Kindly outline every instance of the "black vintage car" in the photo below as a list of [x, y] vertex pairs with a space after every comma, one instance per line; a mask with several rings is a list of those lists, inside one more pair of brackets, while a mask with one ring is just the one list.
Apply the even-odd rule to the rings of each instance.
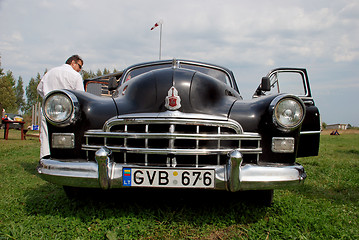
[[[64, 186], [68, 194], [78, 188], [176, 188], [182, 189], [189, 188], [221, 190], [233, 192], [248, 190], [259, 190], [268, 203], [272, 201], [273, 189], [301, 184], [306, 177], [305, 169], [295, 161], [299, 157], [314, 156], [318, 155], [321, 125], [319, 112], [313, 101], [306, 70], [297, 68], [282, 68], [271, 71], [261, 82], [252, 99], [244, 100], [239, 91], [233, 73], [226, 68], [210, 64], [184, 60], [169, 60], [152, 62], [134, 65], [121, 72], [108, 75], [106, 84], [109, 91], [114, 90], [111, 97], [102, 97], [86, 92], [63, 90], [53, 91], [46, 96], [43, 103], [43, 111], [48, 122], [51, 156], [40, 160], [38, 171], [42, 178], [50, 182]], [[101, 77], [86, 82], [102, 82]]]

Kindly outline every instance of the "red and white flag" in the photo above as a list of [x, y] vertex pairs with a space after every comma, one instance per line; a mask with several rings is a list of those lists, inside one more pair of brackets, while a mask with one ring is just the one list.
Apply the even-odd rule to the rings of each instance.
[[162, 20], [161, 20], [157, 22], [156, 22], [152, 28], [150, 29], [152, 30], [161, 25], [159, 24], [162, 24]]

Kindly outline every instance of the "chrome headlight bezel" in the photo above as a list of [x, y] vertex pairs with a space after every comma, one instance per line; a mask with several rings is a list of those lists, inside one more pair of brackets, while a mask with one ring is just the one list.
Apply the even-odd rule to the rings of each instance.
[[273, 124], [283, 131], [292, 131], [298, 128], [302, 123], [304, 119], [305, 115], [305, 105], [301, 99], [293, 95], [281, 95], [272, 100], [270, 107], [272, 114], [272, 118]]
[[53, 125], [62, 127], [67, 126], [74, 123], [79, 117], [79, 103], [77, 97], [72, 93], [68, 91], [64, 90], [55, 90], [46, 95], [43, 102], [42, 108], [43, 114], [49, 123]]

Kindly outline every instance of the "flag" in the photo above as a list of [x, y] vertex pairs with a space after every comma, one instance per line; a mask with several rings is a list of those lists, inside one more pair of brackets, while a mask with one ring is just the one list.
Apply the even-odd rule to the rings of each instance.
[[152, 30], [160, 25], [158, 23], [154, 23], [156, 24], [150, 29]]
[[150, 29], [152, 30], [159, 26], [161, 23], [162, 25], [162, 20], [161, 20], [157, 22], [156, 22], [152, 28]]
[[124, 170], [124, 176], [131, 176], [131, 169], [127, 169], [126, 168], [122, 169]]

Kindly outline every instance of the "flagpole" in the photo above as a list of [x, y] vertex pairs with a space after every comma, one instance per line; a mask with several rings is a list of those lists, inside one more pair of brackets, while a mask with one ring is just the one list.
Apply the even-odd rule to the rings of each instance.
[[160, 40], [159, 55], [159, 60], [161, 60], [161, 52], [162, 38], [162, 25], [163, 25], [161, 21], [160, 26]]
[[161, 21], [156, 22], [152, 28], [150, 29], [152, 30], [159, 26], [160, 26], [160, 37], [159, 41], [160, 39], [159, 48], [159, 60], [161, 60], [162, 42], [162, 34], [163, 20], [159, 20]]

